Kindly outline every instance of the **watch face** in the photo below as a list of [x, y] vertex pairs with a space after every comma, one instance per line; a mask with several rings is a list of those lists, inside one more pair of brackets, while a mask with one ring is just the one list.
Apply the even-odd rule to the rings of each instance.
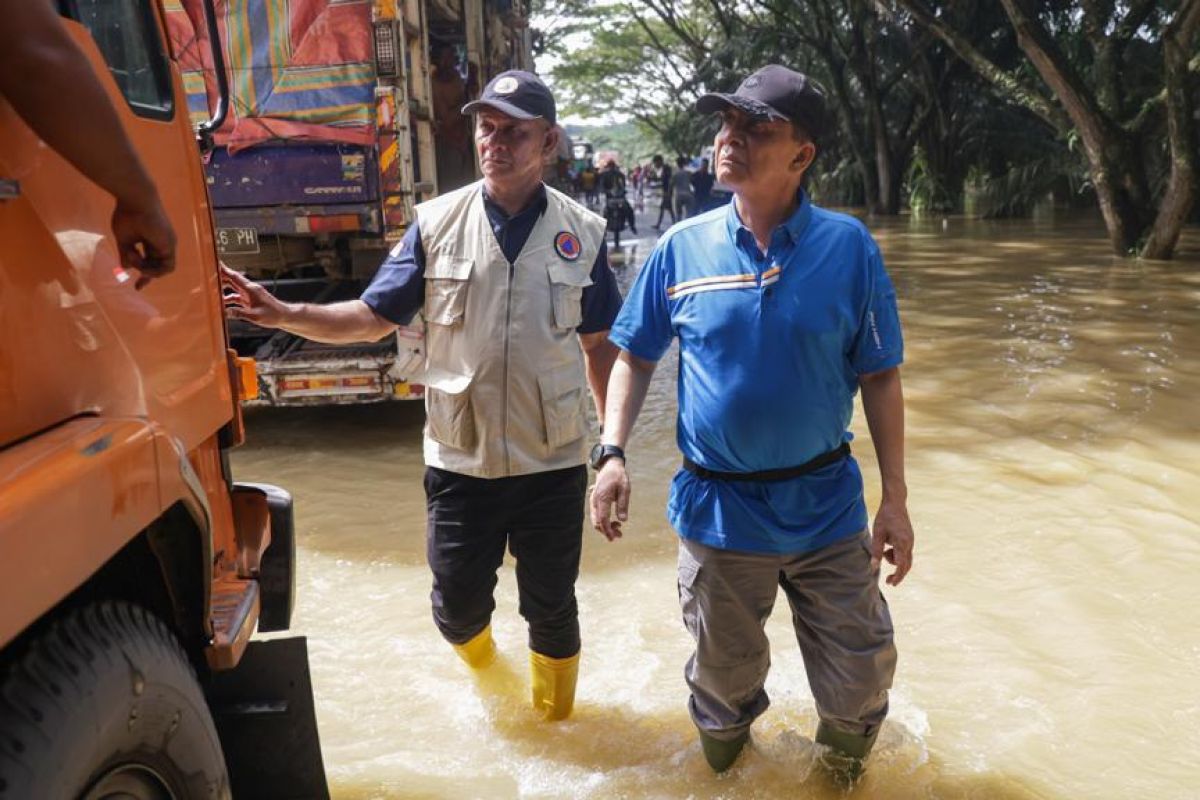
[[598, 468], [600, 459], [603, 454], [603, 445], [597, 442], [591, 449], [589, 456], [589, 463], [594, 469]]

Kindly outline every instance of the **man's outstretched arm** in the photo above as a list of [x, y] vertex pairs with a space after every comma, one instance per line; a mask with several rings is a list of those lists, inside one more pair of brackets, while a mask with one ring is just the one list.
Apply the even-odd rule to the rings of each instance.
[[314, 341], [332, 344], [377, 341], [395, 330], [398, 326], [375, 313], [365, 302], [359, 299], [330, 304], [286, 303], [273, 296], [265, 287], [222, 265], [222, 278], [226, 290], [225, 299], [227, 313], [230, 318], [248, 321], [262, 327], [281, 329]]

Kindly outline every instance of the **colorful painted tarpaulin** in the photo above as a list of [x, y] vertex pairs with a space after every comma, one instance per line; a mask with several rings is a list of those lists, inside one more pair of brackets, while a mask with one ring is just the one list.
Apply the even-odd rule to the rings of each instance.
[[[374, 141], [374, 74], [369, 0], [216, 0], [218, 26], [230, 84], [230, 115], [215, 139], [235, 151], [272, 139], [297, 139], [365, 144]], [[172, 50], [182, 70], [191, 115], [196, 122], [206, 120], [217, 96], [210, 48], [201, 0], [167, 0], [165, 5]]]

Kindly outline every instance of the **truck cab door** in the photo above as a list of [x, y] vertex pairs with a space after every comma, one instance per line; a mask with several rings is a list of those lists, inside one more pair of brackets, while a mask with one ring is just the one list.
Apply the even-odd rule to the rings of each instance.
[[[10, 181], [10, 199], [0, 199], [0, 340], [6, 343], [0, 356], [0, 443], [12, 441], [81, 414], [151, 417], [169, 423], [187, 450], [195, 446], [232, 415], [232, 393], [225, 358], [223, 319], [208, 204], [194, 136], [187, 114], [181, 81], [166, 53], [162, 21], [155, 4], [130, 0], [62, 0], [63, 23], [91, 61], [158, 189], [178, 238], [176, 271], [137, 292], [132, 275], [120, 262], [110, 223], [115, 201], [42, 142], [6, 104], [0, 103], [0, 178]], [[86, 136], [87, 120], [79, 119], [81, 135]]]

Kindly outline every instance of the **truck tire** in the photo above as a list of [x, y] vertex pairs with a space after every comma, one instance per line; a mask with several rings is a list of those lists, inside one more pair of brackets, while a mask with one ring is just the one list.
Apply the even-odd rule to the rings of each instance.
[[69, 612], [49, 624], [15, 653], [0, 657], [0, 800], [134, 799], [139, 800], [227, 800], [231, 797], [221, 746], [203, 694], [192, 669], [175, 636], [162, 621], [139, 606], [121, 602], [99, 602]]

